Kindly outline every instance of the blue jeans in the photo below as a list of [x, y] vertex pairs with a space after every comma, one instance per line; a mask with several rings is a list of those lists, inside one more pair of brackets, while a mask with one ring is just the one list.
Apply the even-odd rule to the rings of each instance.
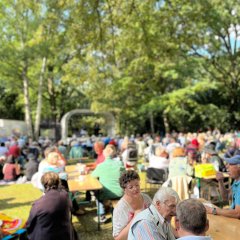
[[103, 202], [100, 201], [96, 199], [97, 211], [98, 211], [97, 214], [100, 215], [104, 215], [105, 213], [105, 208]]

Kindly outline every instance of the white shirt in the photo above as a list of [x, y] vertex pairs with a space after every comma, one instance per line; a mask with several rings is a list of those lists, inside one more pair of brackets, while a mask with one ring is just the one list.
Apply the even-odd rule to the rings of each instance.
[[170, 163], [169, 159], [163, 157], [159, 157], [152, 154], [149, 157], [149, 167], [160, 169], [168, 168], [169, 166], [169, 161]]

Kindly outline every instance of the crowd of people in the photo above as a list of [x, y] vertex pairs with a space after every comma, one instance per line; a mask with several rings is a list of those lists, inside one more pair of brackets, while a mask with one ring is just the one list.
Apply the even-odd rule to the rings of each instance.
[[[47, 139], [33, 142], [26, 138], [14, 136], [1, 142], [0, 155], [2, 184], [11, 182], [22, 183], [30, 181], [37, 187], [43, 191], [43, 196], [33, 204], [26, 226], [30, 239], [72, 239], [77, 238], [71, 223], [71, 214], [81, 215], [85, 213], [75, 201], [69, 198], [68, 177], [64, 167], [73, 159], [81, 163], [85, 157], [95, 158], [95, 170], [90, 174], [94, 177], [98, 178], [103, 187], [100, 194], [96, 194], [96, 202], [101, 223], [106, 222], [105, 201], [111, 199], [119, 199], [118, 203], [114, 209], [113, 216], [113, 237], [118, 240], [125, 239], [193, 239], [187, 236], [199, 236], [194, 239], [211, 239], [205, 236], [208, 229], [207, 213], [240, 219], [240, 132], [221, 134], [217, 129], [211, 132], [182, 134], [176, 132], [163, 136], [146, 134], [128, 137], [87, 137], [80, 139], [72, 139], [68, 142], [59, 141], [55, 143]], [[209, 207], [204, 205], [197, 200], [191, 199], [182, 201], [181, 197], [172, 187], [160, 187], [152, 199], [146, 193], [142, 193], [140, 189], [140, 178], [137, 172], [137, 165], [140, 158], [148, 168], [163, 169], [168, 173], [168, 180], [177, 176], [187, 176], [194, 177], [194, 165], [208, 163], [212, 164], [217, 173], [216, 179], [223, 200], [231, 200], [231, 205], [229, 209], [222, 209], [216, 206]], [[233, 182], [232, 188], [226, 189], [223, 178], [223, 172], [228, 172]], [[175, 229], [170, 224], [172, 216], [176, 216]], [[47, 236], [43, 238], [39, 237], [41, 230]], [[87, 192], [86, 199], [90, 198], [92, 193]], [[65, 219], [60, 222], [55, 219]]]

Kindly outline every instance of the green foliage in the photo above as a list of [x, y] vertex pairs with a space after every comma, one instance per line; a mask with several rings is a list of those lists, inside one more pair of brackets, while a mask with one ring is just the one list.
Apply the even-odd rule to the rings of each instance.
[[[188, 1], [190, 0], [158, 1], [153, 0], [147, 1], [137, 0], [131, 1], [111, 0], [105, 1], [85, 0], [76, 1], [72, 0], [62, 1], [43, 0], [39, 1], [22, 0], [16, 1], [7, 1], [1, 0], [0, 14], [0, 77], [6, 88], [20, 94], [19, 100], [24, 96], [22, 92], [23, 83], [22, 78], [24, 68], [27, 64], [27, 76], [30, 83], [29, 88], [32, 118], [36, 116], [36, 97], [39, 93], [38, 84], [41, 74], [42, 58], [47, 58], [47, 65], [44, 73], [42, 118], [59, 122], [64, 113], [75, 108], [90, 108], [97, 112], [109, 111], [113, 113], [117, 120], [121, 132], [148, 132], [150, 117], [162, 123], [163, 115], [172, 128], [187, 131], [216, 126], [223, 130], [238, 126], [240, 119], [239, 112], [240, 100], [239, 39], [239, 7], [236, 0], [223, 1], [217, 0]], [[156, 131], [162, 131], [163, 125], [155, 121]]]

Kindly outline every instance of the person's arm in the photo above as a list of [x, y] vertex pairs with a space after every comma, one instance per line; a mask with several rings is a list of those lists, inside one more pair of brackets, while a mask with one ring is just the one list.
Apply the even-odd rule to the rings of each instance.
[[224, 177], [222, 173], [221, 172], [217, 172], [216, 177], [216, 178], [218, 181], [219, 189], [221, 196], [223, 200], [224, 201], [228, 201], [229, 199], [229, 191], [231, 190], [226, 189], [225, 185], [224, 184], [224, 180], [223, 182]]
[[214, 214], [214, 208], [205, 206], [206, 209], [208, 214], [213, 214], [227, 217], [240, 219], [240, 205], [238, 205], [234, 208], [236, 209], [225, 209], [217, 208], [217, 206]]
[[127, 240], [128, 236], [128, 234], [133, 218], [121, 231], [118, 235], [113, 238], [116, 240]]
[[[131, 219], [128, 223], [120, 232], [117, 236], [114, 236], [114, 239], [117, 240], [127, 240], [128, 236], [128, 234], [132, 221], [137, 214], [143, 210], [141, 208], [140, 210], [136, 210], [134, 213], [134, 214]], [[117, 222], [117, 219], [116, 220]]]
[[8, 163], [4, 164], [2, 171], [4, 175], [5, 173], [6, 167]]
[[97, 165], [97, 166], [93, 172], [92, 171], [91, 176], [96, 177], [94, 178], [98, 178], [100, 174], [101, 164]]
[[28, 234], [31, 234], [33, 231], [37, 223], [37, 216], [36, 205], [36, 201], [35, 204], [34, 202], [30, 211], [30, 213], [28, 219], [26, 223], [26, 227]]
[[16, 162], [15, 167], [17, 177], [19, 174], [20, 176], [21, 171], [21, 167], [19, 163], [18, 165]]

